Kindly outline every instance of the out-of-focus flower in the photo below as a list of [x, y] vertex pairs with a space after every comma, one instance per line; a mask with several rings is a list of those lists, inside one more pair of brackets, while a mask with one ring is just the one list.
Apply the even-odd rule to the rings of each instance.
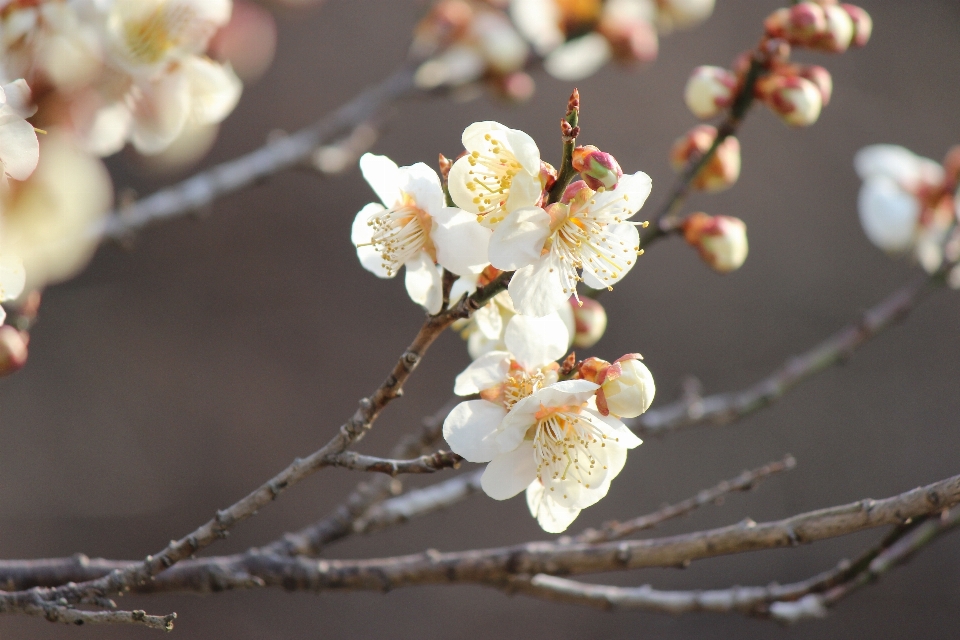
[[510, 213], [524, 207], [535, 206], [541, 201], [542, 192], [540, 152], [534, 140], [524, 132], [508, 128], [496, 122], [477, 122], [466, 128], [461, 139], [467, 153], [456, 161], [450, 171], [448, 182], [450, 195], [456, 205], [465, 211], [476, 214], [486, 227], [495, 227]]
[[[19, 257], [11, 255], [0, 255], [0, 303], [11, 301], [19, 297], [23, 291], [26, 281], [26, 276], [22, 261]], [[0, 306], [0, 326], [5, 321], [6, 313], [4, 309]]]
[[[712, 157], [691, 182], [692, 188], [713, 192], [723, 191], [735, 184], [739, 177], [741, 168], [741, 151], [738, 139], [729, 135], [718, 147]], [[676, 141], [671, 149], [670, 162], [675, 171], [681, 172], [693, 161], [697, 160], [707, 153], [714, 143], [718, 134], [717, 129], [710, 125], [698, 125]]]
[[626, 354], [612, 363], [596, 358], [589, 358], [582, 363], [577, 372], [577, 378], [588, 380], [601, 386], [597, 391], [596, 404], [599, 412], [605, 416], [612, 414], [621, 418], [634, 418], [646, 412], [652, 403], [655, 395], [655, 383], [649, 370], [641, 361], [642, 357], [638, 354]]
[[490, 263], [499, 269], [516, 271], [509, 285], [510, 294], [519, 312], [525, 315], [542, 316], [557, 310], [576, 292], [577, 283], [581, 281], [594, 289], [609, 288], [625, 276], [636, 260], [639, 249], [639, 235], [635, 223], [627, 221], [641, 208], [651, 189], [651, 180], [644, 172], [621, 177], [616, 189], [595, 192], [587, 187], [582, 188], [571, 201], [552, 204], [546, 210], [538, 207], [525, 207], [510, 213], [495, 230], [489, 246]]
[[746, 226], [741, 219], [728, 216], [713, 216], [703, 213], [694, 213], [685, 220], [682, 228], [685, 240], [692, 246], [696, 248], [701, 257], [711, 268], [720, 273], [727, 273], [739, 269], [746, 260], [748, 253]]
[[675, 28], [688, 28], [696, 25], [704, 21], [712, 15], [716, 0], [659, 0], [657, 3], [659, 11], [658, 16], [658, 25], [663, 31], [668, 32]]
[[798, 127], [811, 125], [817, 121], [823, 106], [823, 94], [817, 84], [802, 76], [773, 73], [759, 79], [756, 86], [756, 95], [762, 101], [787, 124]]
[[623, 172], [619, 164], [611, 154], [601, 151], [593, 145], [575, 147], [572, 158], [572, 165], [589, 188], [595, 190], [615, 188]]
[[573, 347], [586, 349], [592, 347], [603, 337], [607, 324], [607, 315], [603, 306], [597, 300], [586, 298], [578, 300], [572, 296], [568, 301], [572, 310], [575, 326], [575, 335], [573, 341]]
[[840, 4], [827, 0], [816, 2], [799, 2], [788, 8], [779, 9], [769, 16], [764, 24], [769, 37], [782, 38], [795, 45], [833, 53], [842, 53], [852, 46], [864, 46], [869, 39], [872, 29], [872, 20], [864, 10], [854, 5]]
[[39, 157], [39, 143], [34, 127], [24, 119], [31, 112], [25, 107], [29, 102], [30, 91], [23, 79], [0, 86], [0, 162], [3, 176], [0, 180], [4, 181], [8, 178], [21, 181], [27, 179], [36, 168]]
[[713, 66], [701, 66], [696, 68], [689, 78], [685, 88], [684, 97], [687, 106], [696, 117], [703, 119], [708, 119], [717, 115], [723, 110], [731, 106], [734, 98], [738, 83], [736, 75], [724, 68]]
[[247, 0], [236, 0], [229, 22], [214, 35], [209, 44], [208, 53], [218, 61], [228, 63], [242, 80], [249, 83], [258, 79], [266, 72], [274, 58], [277, 39], [277, 29], [276, 22], [271, 12], [256, 4]]
[[0, 326], [0, 377], [4, 377], [12, 374], [19, 370], [27, 363], [28, 354], [29, 335], [11, 326]]
[[88, 261], [99, 242], [92, 230], [109, 209], [112, 196], [111, 180], [102, 164], [79, 149], [68, 135], [52, 131], [40, 143], [40, 160], [34, 173], [24, 182], [12, 183], [3, 195], [0, 211], [0, 256], [20, 258], [26, 273], [26, 290], [32, 290], [70, 277]]
[[393, 278], [402, 266], [406, 267], [405, 284], [410, 297], [433, 315], [441, 309], [442, 301], [441, 266], [458, 275], [476, 275], [487, 265], [486, 253], [490, 232], [478, 224], [475, 217], [455, 208], [445, 207], [443, 191], [437, 173], [423, 163], [401, 168], [384, 156], [365, 154], [359, 161], [364, 177], [384, 204], [370, 203], [357, 214], [353, 225], [352, 238], [362, 265], [368, 270], [382, 278]]

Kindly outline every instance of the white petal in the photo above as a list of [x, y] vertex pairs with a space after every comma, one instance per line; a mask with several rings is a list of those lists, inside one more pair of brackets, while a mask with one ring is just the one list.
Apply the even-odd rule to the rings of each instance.
[[397, 274], [390, 274], [384, 266], [384, 262], [381, 253], [370, 244], [373, 233], [373, 229], [368, 222], [372, 217], [385, 210], [380, 203], [369, 203], [356, 216], [352, 227], [351, 240], [357, 248], [358, 257], [364, 268], [382, 278], [390, 278]]
[[406, 263], [405, 285], [411, 299], [425, 308], [431, 315], [439, 312], [442, 306], [442, 270], [433, 263], [425, 251], [419, 251], [417, 256]]
[[544, 62], [544, 67], [551, 76], [560, 80], [569, 82], [582, 80], [592, 75], [611, 59], [612, 51], [608, 41], [601, 34], [593, 32], [563, 44], [548, 55]]
[[536, 463], [532, 443], [524, 443], [516, 449], [493, 458], [487, 466], [481, 478], [481, 485], [485, 493], [492, 498], [499, 500], [509, 499], [527, 488], [536, 476]]
[[483, 139], [486, 134], [495, 131], [503, 131], [509, 129], [505, 126], [495, 121], [481, 121], [469, 125], [464, 131], [461, 138], [464, 148], [468, 151], [480, 150], [484, 148]]
[[387, 208], [393, 208], [402, 198], [400, 186], [402, 180], [398, 166], [387, 157], [366, 153], [360, 159], [359, 163], [362, 174], [368, 183]]
[[591, 409], [586, 409], [583, 414], [585, 416], [605, 434], [614, 439], [618, 445], [627, 449], [632, 449], [642, 444], [642, 440], [620, 420], [613, 416], [604, 416], [598, 412]]
[[472, 363], [456, 378], [454, 391], [456, 395], [464, 396], [475, 394], [503, 383], [508, 373], [512, 354], [501, 351], [493, 351], [479, 358]]
[[506, 412], [501, 406], [484, 400], [473, 400], [458, 404], [445, 419], [443, 426], [443, 435], [451, 450], [471, 462], [486, 462], [492, 460], [499, 452], [494, 437]]
[[593, 505], [607, 495], [612, 481], [620, 472], [625, 464], [627, 456], [626, 448], [609, 444], [598, 451], [595, 457], [598, 465], [604, 467], [605, 475], [597, 483], [591, 483], [590, 487], [579, 487], [575, 501], [576, 506], [582, 509]]
[[39, 157], [39, 144], [36, 133], [32, 125], [25, 120], [8, 105], [3, 105], [0, 109], [0, 161], [3, 165], [3, 172], [16, 180], [24, 180], [32, 174], [37, 165]]
[[8, 255], [0, 256], [0, 302], [16, 299], [23, 291], [26, 280], [26, 275], [22, 261], [17, 257]]
[[599, 193], [593, 198], [599, 204], [609, 199], [623, 197], [627, 198], [625, 205], [631, 214], [635, 213], [642, 207], [652, 190], [652, 179], [645, 172], [639, 171], [633, 174], [626, 174], [621, 177], [615, 189]]
[[544, 210], [537, 207], [526, 207], [510, 213], [495, 229], [489, 245], [489, 256], [491, 264], [498, 269], [512, 271], [531, 264], [540, 258], [546, 240], [550, 233], [550, 217]]
[[466, 187], [471, 181], [469, 174], [471, 168], [468, 157], [464, 156], [455, 161], [448, 176], [448, 190], [453, 201], [459, 208], [474, 214], [478, 214], [480, 205], [473, 202], [474, 194]]
[[552, 533], [563, 533], [577, 517], [582, 509], [576, 508], [570, 508], [559, 505], [545, 489], [541, 482], [537, 479], [529, 485], [526, 491], [527, 504], [531, 514], [537, 519], [538, 523], [545, 532]]
[[437, 225], [432, 234], [437, 253], [437, 262], [456, 275], [467, 276], [479, 273], [489, 264], [488, 249], [492, 234], [491, 230], [481, 225], [477, 220], [475, 215], [455, 208], [442, 208], [436, 219]]
[[533, 138], [521, 130], [507, 129], [503, 135], [505, 139], [506, 145], [513, 153], [519, 163], [530, 176], [539, 176], [540, 168], [540, 152]]
[[539, 174], [532, 175], [521, 172], [514, 176], [511, 182], [508, 196], [504, 206], [505, 211], [512, 212], [525, 207], [532, 207], [536, 205], [542, 195], [543, 187], [540, 181]]
[[83, 134], [84, 146], [89, 152], [102, 157], [110, 155], [121, 150], [126, 142], [132, 127], [133, 119], [132, 113], [124, 103], [117, 102], [97, 110], [93, 117], [89, 130]]
[[504, 319], [499, 306], [496, 302], [492, 301], [475, 312], [473, 317], [477, 330], [487, 338], [494, 340], [501, 340], [504, 329]]
[[916, 179], [917, 171], [918, 157], [910, 151], [902, 146], [885, 144], [869, 145], [858, 151], [854, 158], [854, 168], [862, 180], [880, 176], [912, 182]]
[[161, 152], [175, 139], [180, 135], [190, 114], [190, 95], [186, 75], [182, 73], [169, 73], [157, 80], [140, 86], [143, 95], [136, 101], [133, 111], [133, 126], [131, 134], [131, 142], [140, 153], [149, 155]]
[[519, 312], [524, 315], [542, 317], [553, 313], [564, 304], [568, 304], [567, 300], [572, 292], [564, 290], [561, 274], [562, 266], [552, 253], [535, 263], [516, 271], [508, 287], [509, 292]]
[[864, 182], [858, 195], [858, 207], [860, 222], [869, 240], [876, 246], [886, 251], [898, 252], [907, 250], [913, 242], [920, 214], [920, 204], [912, 195], [901, 190], [895, 181], [886, 177], [874, 177]]
[[519, 315], [513, 317], [507, 325], [504, 337], [507, 348], [514, 356], [519, 364], [528, 370], [546, 365], [557, 360], [566, 354], [570, 339], [567, 327], [556, 313], [539, 318]]
[[182, 63], [189, 87], [191, 106], [191, 118], [197, 124], [203, 125], [219, 123], [231, 113], [238, 103], [242, 90], [242, 83], [230, 67], [199, 56], [190, 56]]
[[553, 0], [513, 0], [510, 4], [510, 16], [520, 32], [532, 43], [540, 56], [544, 56], [564, 42], [565, 36], [558, 26], [562, 20], [557, 3]]
[[423, 162], [406, 167], [399, 168], [399, 187], [402, 192], [412, 196], [416, 206], [432, 216], [440, 212], [444, 207], [444, 197], [438, 174]]
[[596, 260], [592, 262], [584, 260], [584, 283], [594, 289], [599, 289], [614, 285], [622, 279], [632, 268], [636, 262], [639, 245], [639, 233], [636, 226], [628, 223], [609, 224], [602, 232], [608, 246], [619, 246], [623, 248], [612, 257], [603, 262]]

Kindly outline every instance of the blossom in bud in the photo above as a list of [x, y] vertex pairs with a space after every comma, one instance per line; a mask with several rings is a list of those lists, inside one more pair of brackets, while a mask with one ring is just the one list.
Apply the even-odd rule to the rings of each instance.
[[[656, 61], [659, 51], [659, 40], [657, 32], [652, 23], [642, 16], [633, 15], [622, 16], [620, 11], [613, 9], [607, 9], [598, 27], [598, 32], [606, 38], [610, 45], [613, 57], [623, 63], [646, 62]], [[618, 3], [608, 3], [608, 5], [615, 5]]]
[[689, 78], [685, 88], [684, 98], [687, 106], [696, 117], [703, 119], [708, 119], [717, 115], [732, 104], [738, 83], [735, 75], [727, 69], [714, 66], [701, 66], [696, 68]]
[[687, 28], [703, 22], [712, 14], [715, 4], [715, 0], [659, 0], [657, 3], [659, 12], [657, 21], [660, 28], [666, 31], [670, 31], [674, 28]]
[[573, 152], [572, 161], [573, 167], [579, 174], [588, 187], [594, 190], [615, 188], [623, 175], [623, 171], [616, 160], [611, 154], [601, 151], [593, 145], [577, 146]]
[[0, 377], [8, 376], [19, 370], [26, 364], [28, 357], [28, 351], [29, 335], [10, 326], [0, 326]]
[[607, 315], [604, 308], [597, 300], [585, 298], [578, 301], [572, 296], [569, 301], [573, 314], [575, 326], [575, 334], [573, 340], [573, 346], [584, 349], [592, 347], [603, 337], [607, 324]]
[[917, 156], [907, 149], [894, 145], [871, 145], [860, 150], [855, 156], [854, 166], [863, 183], [858, 196], [858, 211], [861, 224], [869, 240], [880, 249], [890, 252], [902, 252], [914, 247], [926, 196], [944, 182], [944, 169], [935, 161]]
[[[724, 190], [735, 184], [739, 177], [741, 168], [741, 151], [738, 139], [729, 135], [717, 148], [713, 156], [690, 183], [694, 188], [711, 192], [716, 192]], [[712, 146], [718, 133], [716, 128], [710, 125], [699, 125], [691, 129], [687, 134], [676, 140], [671, 150], [670, 159], [674, 171], [681, 172], [692, 162], [699, 160]]]
[[593, 288], [610, 288], [631, 269], [639, 253], [639, 234], [635, 222], [628, 221], [640, 208], [651, 191], [651, 179], [642, 172], [624, 175], [615, 189], [596, 192], [584, 186], [569, 204], [555, 203], [546, 208], [528, 207], [515, 210], [495, 229], [489, 247], [489, 258], [493, 266], [506, 271], [516, 271], [509, 285], [510, 295], [521, 314], [539, 317], [552, 313], [566, 304], [569, 297], [576, 294], [577, 283], [581, 281]]
[[711, 268], [720, 273], [729, 273], [741, 267], [748, 255], [748, 244], [745, 224], [739, 218], [727, 216], [712, 216], [700, 212], [690, 215], [684, 222], [682, 228], [685, 240], [698, 250], [701, 257]]
[[820, 92], [822, 100], [822, 106], [827, 106], [832, 96], [833, 86], [832, 77], [828, 70], [821, 66], [815, 65], [804, 65], [797, 68], [797, 75], [814, 83]]
[[528, 508], [545, 531], [558, 533], [566, 529], [583, 509], [596, 503], [607, 494], [611, 481], [624, 467], [627, 451], [642, 443], [622, 422], [612, 417], [604, 417], [591, 406], [599, 385], [584, 380], [568, 380], [549, 385], [516, 402], [505, 416], [497, 412], [454, 411], [444, 422], [444, 435], [453, 439], [456, 445], [448, 441], [454, 451], [469, 461], [489, 462], [481, 478], [481, 486], [486, 494], [497, 500], [508, 499], [527, 489]]
[[378, 277], [393, 278], [402, 266], [406, 267], [405, 283], [409, 296], [433, 315], [441, 309], [442, 301], [441, 266], [458, 275], [478, 274], [487, 265], [486, 248], [491, 233], [479, 225], [474, 216], [455, 208], [444, 206], [444, 195], [437, 173], [423, 163], [400, 168], [388, 158], [367, 153], [360, 158], [360, 167], [365, 178], [383, 203], [369, 203], [356, 215], [351, 236], [362, 265]]
[[805, 78], [791, 75], [772, 74], [758, 81], [756, 90], [758, 97], [786, 123], [793, 126], [810, 126], [818, 119], [823, 106], [823, 95], [817, 85]]
[[634, 418], [645, 412], [651, 406], [655, 393], [655, 383], [649, 370], [641, 361], [642, 357], [638, 354], [626, 354], [612, 363], [596, 358], [589, 358], [582, 363], [577, 373], [578, 378], [585, 379], [600, 385], [596, 395], [597, 410], [604, 416], [612, 414], [621, 418]]
[[872, 34], [872, 30], [873, 26], [872, 19], [866, 11], [858, 6], [850, 4], [840, 4], [841, 8], [846, 11], [852, 20], [854, 27], [854, 33], [851, 45], [858, 47], [862, 47], [866, 45]]
[[493, 228], [512, 212], [520, 208], [534, 206], [540, 201], [543, 189], [541, 178], [541, 163], [539, 150], [533, 139], [524, 132], [508, 128], [496, 122], [477, 122], [466, 128], [461, 139], [467, 152], [455, 162], [449, 174], [448, 186], [450, 195], [456, 205], [465, 211], [475, 214], [484, 226]]
[[39, 143], [35, 128], [24, 119], [32, 115], [31, 110], [25, 110], [30, 98], [30, 91], [23, 79], [0, 86], [0, 165], [2, 165], [1, 182], [8, 178], [21, 181], [27, 179], [33, 172], [39, 160]]

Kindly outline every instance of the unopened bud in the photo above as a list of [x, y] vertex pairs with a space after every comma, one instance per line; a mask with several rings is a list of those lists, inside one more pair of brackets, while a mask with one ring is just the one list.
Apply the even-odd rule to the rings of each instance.
[[596, 394], [596, 403], [599, 411], [603, 416], [613, 414], [621, 418], [634, 418], [645, 412], [652, 403], [655, 393], [655, 384], [651, 373], [641, 361], [640, 354], [626, 354], [613, 363], [597, 358], [589, 358], [582, 362], [575, 377], [601, 385]]
[[732, 72], [720, 67], [712, 66], [700, 66], [693, 71], [685, 87], [684, 99], [687, 106], [695, 116], [701, 119], [708, 119], [718, 115], [722, 110], [731, 106], [735, 96], [737, 85], [737, 78]]
[[548, 192], [554, 185], [558, 177], [558, 172], [552, 165], [544, 161], [541, 161], [540, 166], [540, 171], [539, 175], [543, 193], [544, 192]]
[[440, 171], [440, 175], [443, 183], [446, 184], [448, 176], [454, 162], [447, 158], [442, 154], [439, 154], [438, 163]]
[[797, 76], [790, 76], [778, 74], [773, 74], [758, 81], [756, 91], [759, 98], [788, 124], [794, 126], [808, 126], [814, 124], [819, 117], [823, 104], [823, 97], [819, 88], [810, 80]]
[[797, 75], [813, 82], [821, 93], [822, 103], [824, 107], [828, 105], [832, 95], [833, 85], [831, 75], [828, 70], [823, 67], [815, 65], [802, 66], [798, 70]]
[[827, 20], [827, 26], [823, 35], [812, 43], [813, 48], [834, 53], [843, 53], [849, 48], [854, 38], [855, 28], [852, 16], [839, 5], [827, 5], [823, 7]]
[[626, 18], [610, 15], [603, 19], [597, 29], [607, 40], [610, 45], [614, 58], [624, 63], [639, 62], [652, 62], [656, 60], [659, 50], [659, 41], [657, 31], [648, 21], [641, 18]]
[[573, 342], [573, 347], [585, 349], [592, 347], [603, 337], [607, 324], [607, 316], [604, 308], [598, 301], [588, 298], [582, 298], [579, 302], [572, 296], [569, 301], [573, 311], [575, 330]]
[[[855, 41], [865, 43], [873, 26], [867, 14], [854, 16], [852, 12], [834, 2], [800, 2], [787, 9], [778, 9], [765, 20], [765, 28], [768, 36], [776, 38], [784, 38], [792, 44], [829, 52], [842, 53]], [[857, 19], [863, 20], [862, 36], [858, 41]]]
[[871, 16], [863, 9], [858, 6], [850, 4], [841, 4], [840, 6], [847, 12], [853, 22], [854, 30], [853, 38], [851, 42], [852, 46], [861, 47], [865, 46], [871, 37], [873, 25]]
[[690, 215], [682, 225], [685, 240], [698, 250], [701, 257], [711, 268], [720, 273], [728, 273], [740, 268], [747, 258], [748, 246], [745, 223], [738, 218], [727, 216], [711, 216], [701, 212]]
[[597, 147], [590, 145], [577, 147], [573, 152], [572, 161], [573, 168], [578, 171], [586, 184], [594, 190], [615, 188], [624, 173], [615, 158], [611, 154], [600, 151]]
[[[717, 148], [713, 156], [694, 178], [691, 183], [695, 189], [716, 192], [724, 190], [735, 184], [739, 177], [741, 166], [740, 144], [736, 137], [728, 136]], [[675, 141], [671, 151], [670, 159], [672, 167], [678, 172], [682, 172], [690, 163], [699, 160], [712, 146], [718, 134], [716, 127], [708, 125], [697, 125], [685, 135]]]
[[569, 184], [564, 191], [560, 199], [560, 203], [567, 204], [576, 201], [581, 204], [593, 196], [594, 190], [590, 189], [583, 180], [576, 180]]
[[0, 326], [0, 377], [11, 375], [22, 368], [27, 363], [29, 335], [11, 326]]

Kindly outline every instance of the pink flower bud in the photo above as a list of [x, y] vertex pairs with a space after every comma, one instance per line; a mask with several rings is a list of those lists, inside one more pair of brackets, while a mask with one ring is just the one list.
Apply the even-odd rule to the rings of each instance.
[[789, 8], [789, 20], [786, 25], [786, 34], [787, 39], [797, 44], [804, 44], [822, 35], [827, 29], [827, 17], [824, 7], [814, 2], [800, 2]]
[[607, 316], [604, 308], [598, 301], [588, 298], [582, 298], [579, 302], [572, 296], [569, 301], [573, 311], [575, 330], [573, 346], [577, 348], [584, 349], [592, 347], [603, 337], [607, 324]]
[[727, 216], [711, 216], [701, 212], [690, 215], [684, 222], [682, 228], [685, 240], [698, 250], [701, 257], [711, 268], [720, 273], [729, 273], [741, 267], [747, 257], [748, 245], [745, 224], [738, 218]]
[[585, 183], [594, 190], [615, 188], [623, 174], [622, 170], [615, 158], [611, 154], [600, 151], [597, 147], [590, 145], [577, 147], [573, 153], [572, 164], [574, 169], [579, 172]]
[[558, 176], [558, 172], [551, 164], [541, 160], [540, 165], [540, 180], [543, 192], [547, 192], [552, 188], [556, 181]]
[[[691, 184], [695, 189], [713, 192], [722, 191], [735, 184], [739, 177], [741, 166], [740, 144], [736, 137], [730, 135], [720, 144], [712, 158], [693, 180]], [[698, 125], [683, 136], [675, 141], [671, 151], [670, 160], [675, 171], [682, 172], [690, 163], [696, 161], [712, 147], [717, 135], [717, 129], [709, 125]]]
[[625, 63], [636, 62], [651, 62], [657, 59], [659, 48], [658, 33], [648, 21], [641, 19], [624, 19], [614, 16], [605, 16], [596, 30], [606, 38], [610, 45], [614, 56], [618, 60]]
[[782, 38], [786, 37], [790, 29], [791, 10], [787, 8], [780, 8], [775, 11], [765, 19], [764, 24], [765, 31], [768, 36], [772, 38]]
[[797, 76], [772, 74], [759, 80], [756, 89], [757, 97], [761, 100], [787, 123], [793, 126], [808, 126], [816, 122], [822, 109], [823, 103], [823, 96], [818, 86], [808, 79]]
[[817, 87], [821, 94], [822, 102], [822, 106], [827, 106], [831, 99], [833, 87], [831, 75], [828, 70], [820, 66], [813, 65], [799, 67], [797, 71], [797, 75], [814, 83]]
[[840, 6], [846, 11], [852, 20], [854, 27], [854, 34], [851, 42], [852, 46], [861, 47], [865, 46], [871, 37], [873, 24], [870, 15], [863, 9], [857, 6], [850, 4], [841, 4]]
[[634, 418], [645, 412], [651, 405], [655, 395], [655, 384], [651, 372], [640, 360], [639, 354], [628, 354], [615, 361], [608, 372], [597, 395], [598, 409], [602, 400], [608, 413], [624, 418]]
[[702, 119], [712, 118], [731, 105], [735, 96], [738, 82], [736, 77], [731, 71], [715, 66], [700, 66], [695, 69], [687, 82], [684, 95], [685, 103], [694, 115]]
[[576, 201], [581, 204], [593, 196], [595, 192], [587, 186], [583, 180], [576, 180], [568, 185], [560, 199], [560, 203], [567, 204]]
[[9, 325], [0, 326], [0, 377], [8, 376], [19, 370], [26, 364], [28, 357], [28, 351], [29, 335]]
[[854, 38], [854, 24], [852, 16], [838, 5], [829, 5], [823, 7], [827, 20], [827, 25], [823, 34], [812, 43], [812, 47], [821, 50], [836, 53], [843, 53], [848, 49]]

